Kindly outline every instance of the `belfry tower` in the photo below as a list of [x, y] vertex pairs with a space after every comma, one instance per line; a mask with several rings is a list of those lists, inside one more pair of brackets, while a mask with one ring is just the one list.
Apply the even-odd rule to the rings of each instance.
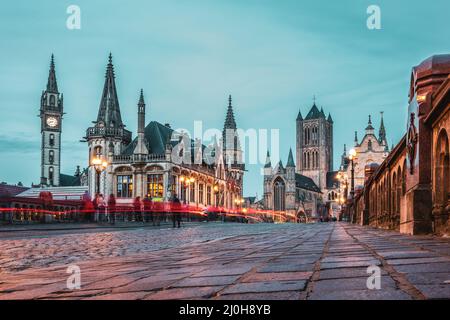
[[46, 90], [42, 92], [40, 108], [41, 128], [41, 171], [40, 186], [60, 186], [60, 174], [61, 134], [63, 113], [63, 94], [59, 93], [56, 79], [54, 57], [52, 53], [48, 80]]

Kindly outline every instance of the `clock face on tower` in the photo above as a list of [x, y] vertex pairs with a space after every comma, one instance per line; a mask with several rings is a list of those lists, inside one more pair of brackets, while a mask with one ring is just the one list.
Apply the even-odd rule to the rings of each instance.
[[56, 117], [50, 116], [46, 118], [46, 123], [49, 127], [53, 128], [57, 127], [58, 123], [58, 119]]

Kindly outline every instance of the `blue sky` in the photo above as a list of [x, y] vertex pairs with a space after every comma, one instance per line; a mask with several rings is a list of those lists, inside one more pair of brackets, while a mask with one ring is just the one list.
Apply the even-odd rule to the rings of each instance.
[[[238, 126], [245, 129], [252, 128], [280, 129], [282, 161], [286, 163], [289, 147], [295, 147], [295, 119], [299, 110], [305, 115], [311, 106], [313, 94], [317, 96], [317, 104], [332, 114], [334, 121], [334, 159], [337, 168], [344, 143], [352, 144], [354, 131], [358, 130], [361, 137], [369, 113], [373, 116], [375, 128], [379, 126], [379, 112], [384, 111], [389, 143], [397, 143], [404, 132], [408, 90], [411, 68], [432, 54], [450, 52], [450, 34], [448, 24], [449, 0], [417, 1], [367, 1], [363, 0], [269, 1], [260, 0], [228, 1], [30, 1], [18, 0], [3, 3], [0, 7], [0, 34], [1, 38], [0, 63], [0, 181], [30, 183], [40, 181], [40, 123], [38, 114], [41, 92], [46, 86], [50, 54], [55, 53], [58, 86], [64, 97], [65, 116], [63, 130], [62, 172], [73, 173], [76, 165], [87, 166], [87, 146], [79, 141], [86, 129], [96, 117], [103, 83], [108, 52], [113, 52], [119, 98], [124, 122], [135, 134], [136, 122], [136, 105], [140, 88], [144, 88], [147, 105], [147, 121], [170, 122], [173, 127], [192, 128], [194, 120], [202, 120], [207, 127], [223, 128], [228, 94], [232, 94]], [[245, 195], [262, 194], [262, 179], [258, 166], [249, 166], [245, 182]], [[382, 30], [368, 30], [366, 26], [366, 9], [371, 3], [381, 7]], [[81, 30], [66, 29], [67, 8], [71, 3], [81, 7]]]

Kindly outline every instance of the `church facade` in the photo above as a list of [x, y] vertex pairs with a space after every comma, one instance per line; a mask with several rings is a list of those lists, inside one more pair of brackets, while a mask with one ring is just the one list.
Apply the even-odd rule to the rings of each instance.
[[286, 167], [284, 167], [281, 160], [273, 169], [268, 154], [264, 171], [264, 199], [266, 208], [278, 211], [285, 211], [297, 217], [303, 217], [307, 220], [324, 218], [334, 213], [339, 186], [337, 178], [338, 171], [333, 171], [333, 121], [330, 114], [326, 116], [323, 109], [319, 110], [314, 102], [305, 119], [299, 111], [296, 121], [296, 164], [294, 160], [292, 150], [290, 150]]
[[[222, 137], [211, 145], [205, 146], [198, 141], [192, 140], [183, 133], [174, 131], [169, 124], [162, 124], [156, 121], [145, 122], [146, 106], [142, 89], [137, 104], [137, 136], [132, 140], [132, 133], [127, 130], [122, 120], [115, 82], [114, 66], [110, 55], [107, 67], [104, 86], [97, 118], [93, 126], [87, 129], [85, 139], [88, 145], [89, 163], [88, 171], [89, 189], [90, 194], [94, 195], [98, 192], [105, 196], [114, 195], [120, 200], [141, 197], [149, 197], [157, 201], [168, 201], [173, 195], [177, 195], [183, 203], [203, 207], [213, 206], [236, 209], [242, 200], [243, 188], [244, 167], [233, 109], [231, 97], [229, 97], [228, 106]], [[98, 168], [99, 164], [103, 164], [104, 168]]]
[[[360, 142], [358, 139], [358, 134], [355, 130], [354, 144], [353, 148], [356, 152], [356, 156], [354, 159], [354, 184], [356, 188], [362, 187], [365, 182], [365, 171], [367, 167], [379, 166], [388, 156], [390, 152], [387, 140], [387, 135], [383, 117], [383, 112], [381, 112], [381, 118], [378, 132], [378, 136], [376, 135], [371, 116], [369, 115], [368, 123], [365, 129], [365, 133]], [[341, 194], [349, 194], [342, 189], [347, 186], [351, 177], [351, 163], [347, 152], [346, 145], [344, 145], [344, 151], [341, 157], [340, 175], [344, 181], [341, 185]]]

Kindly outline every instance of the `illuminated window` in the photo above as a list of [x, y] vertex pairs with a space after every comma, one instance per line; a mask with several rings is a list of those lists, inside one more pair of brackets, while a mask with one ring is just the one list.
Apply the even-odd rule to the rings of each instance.
[[53, 133], [49, 135], [49, 144], [50, 146], [54, 146], [55, 142], [55, 138]]
[[204, 203], [204, 186], [203, 184], [199, 184], [198, 196], [199, 198], [199, 203]]
[[207, 191], [206, 198], [207, 196], [206, 203], [208, 205], [212, 205], [212, 190], [211, 186], [207, 186]]
[[147, 175], [147, 196], [153, 198], [162, 198], [163, 196], [163, 175], [161, 174], [151, 174]]
[[133, 180], [131, 175], [119, 175], [121, 176], [117, 176], [117, 197], [128, 198], [132, 197], [133, 185]]

